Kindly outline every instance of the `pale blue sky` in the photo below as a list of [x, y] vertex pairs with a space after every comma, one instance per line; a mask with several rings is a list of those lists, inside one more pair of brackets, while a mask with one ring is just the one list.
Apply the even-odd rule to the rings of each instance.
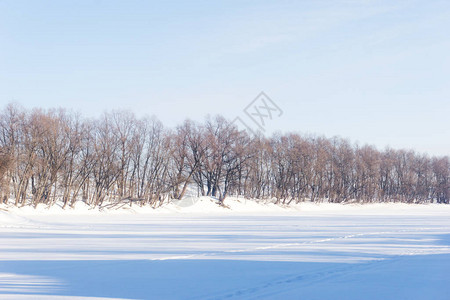
[[397, 148], [410, 148], [436, 155], [450, 155], [450, 1], [257, 1], [160, 1], [40, 1], [0, 0], [0, 101], [1, 107], [13, 100], [27, 107], [66, 107], [92, 117], [110, 109], [129, 109], [140, 115], [155, 115], [167, 125], [174, 126], [186, 118], [201, 120], [208, 114], [222, 114], [231, 119], [242, 114], [242, 109], [263, 89], [284, 111], [283, 115], [268, 124], [268, 131], [295, 131], [330, 136], [338, 135], [362, 143], [374, 144], [381, 149], [388, 145]]

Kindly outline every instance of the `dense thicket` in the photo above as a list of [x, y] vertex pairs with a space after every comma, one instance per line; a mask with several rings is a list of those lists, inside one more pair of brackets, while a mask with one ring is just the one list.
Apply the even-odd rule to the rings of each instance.
[[121, 111], [104, 114], [101, 118], [94, 120], [83, 119], [78, 115], [59, 110], [39, 110], [27, 111], [15, 105], [9, 105], [0, 114], [0, 202], [12, 201], [18, 206], [44, 204], [52, 205], [58, 202], [65, 206], [72, 205], [77, 201], [83, 201], [92, 206], [133, 201], [143, 205], [159, 206], [165, 201], [182, 198], [188, 187], [196, 187], [199, 195], [212, 195], [223, 201], [229, 194], [258, 199], [272, 199], [279, 203], [287, 204], [306, 200], [338, 202], [368, 202], [395, 201], [413, 203], [431, 202], [450, 203], [450, 157], [431, 157], [411, 151], [387, 149], [382, 152], [371, 146], [356, 146], [341, 138], [306, 137], [296, 134], [276, 135], [270, 138], [251, 136], [221, 117], [198, 123], [186, 121], [175, 129], [168, 129], [155, 119], [149, 118], [138, 119], [131, 113]]

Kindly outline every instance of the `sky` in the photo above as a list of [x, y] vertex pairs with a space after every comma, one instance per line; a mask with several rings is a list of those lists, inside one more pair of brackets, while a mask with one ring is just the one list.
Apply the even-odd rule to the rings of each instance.
[[308, 135], [339, 136], [361, 144], [372, 144], [381, 149], [387, 147], [412, 149], [432, 155], [450, 155], [450, 2], [446, 1], [232, 1], [46, 1], [0, 0], [0, 108], [14, 101], [27, 108], [67, 108], [92, 118], [110, 110], [129, 110], [140, 116], [155, 116], [171, 128], [187, 118], [200, 121], [220, 113], [231, 120], [238, 117], [251, 128], [255, 126], [245, 113], [245, 109], [262, 90], [283, 111], [266, 120], [265, 132], [269, 135], [275, 132], [297, 132]]

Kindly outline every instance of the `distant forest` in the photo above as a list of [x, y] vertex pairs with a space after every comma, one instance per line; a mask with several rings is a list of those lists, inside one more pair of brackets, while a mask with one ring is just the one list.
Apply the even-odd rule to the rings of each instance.
[[0, 113], [0, 202], [22, 206], [39, 204], [72, 206], [79, 200], [93, 207], [114, 203], [133, 203], [157, 207], [170, 200], [183, 198], [188, 188], [193, 188], [201, 195], [213, 196], [223, 203], [227, 196], [241, 196], [250, 199], [270, 199], [279, 204], [287, 204], [305, 201], [343, 203], [356, 202], [363, 203], [386, 202], [425, 203], [429, 202], [450, 203], [450, 157], [433, 157], [410, 150], [378, 149], [370, 145], [359, 146], [341, 138], [310, 137], [294, 133], [273, 135], [272, 137], [256, 136], [240, 130], [220, 115], [200, 123], [187, 120], [175, 128], [167, 128], [154, 118], [137, 118], [134, 114], [124, 111], [106, 113], [94, 120], [61, 109], [49, 110], [27, 110], [17, 105], [9, 104]]

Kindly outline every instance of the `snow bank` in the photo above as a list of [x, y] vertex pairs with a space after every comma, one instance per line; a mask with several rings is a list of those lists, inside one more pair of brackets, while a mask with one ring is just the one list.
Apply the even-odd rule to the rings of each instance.
[[[275, 215], [292, 215], [309, 213], [326, 214], [353, 214], [376, 215], [394, 215], [403, 214], [412, 215], [417, 214], [421, 215], [432, 214], [446, 214], [450, 212], [450, 205], [438, 204], [416, 204], [394, 203], [354, 204], [321, 203], [303, 202], [296, 204], [294, 203], [288, 206], [277, 205], [270, 201], [252, 200], [242, 198], [230, 197], [226, 198], [223, 206], [215, 197], [192, 197], [180, 201], [174, 200], [157, 208], [135, 204], [131, 205], [128, 204], [110, 208], [106, 207], [98, 208], [99, 207], [92, 208], [82, 202], [77, 202], [74, 208], [68, 207], [64, 209], [59, 205], [55, 205], [50, 208], [42, 204], [35, 208], [30, 206], [20, 207], [20, 208], [13, 205], [0, 205], [0, 215], [3, 223], [8, 222], [8, 218], [18, 218], [18, 215], [22, 216], [37, 215], [73, 215], [122, 214], [145, 214], [162, 215], [185, 214], [213, 214], [218, 215], [222, 214]], [[9, 211], [9, 215], [4, 213]], [[10, 214], [12, 213], [16, 214], [16, 216]]]

